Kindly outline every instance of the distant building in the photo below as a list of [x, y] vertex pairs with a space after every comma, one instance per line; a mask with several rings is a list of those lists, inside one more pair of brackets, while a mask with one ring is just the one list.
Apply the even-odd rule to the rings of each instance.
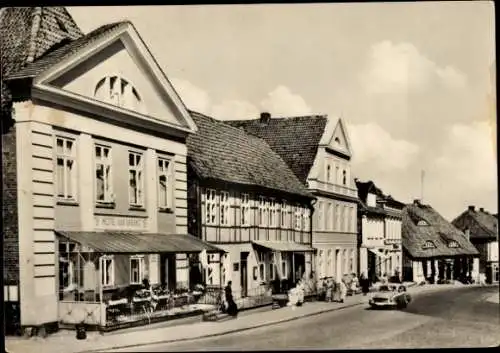
[[359, 257], [359, 268], [361, 273], [365, 272], [373, 280], [379, 278], [385, 274], [389, 277], [395, 276], [399, 277], [402, 273], [402, 243], [401, 228], [402, 210], [406, 205], [394, 199], [389, 195], [385, 195], [372, 181], [363, 182], [356, 180], [356, 184], [359, 198], [358, 215]]
[[498, 215], [493, 215], [482, 208], [476, 209], [475, 206], [470, 206], [464, 212], [452, 221], [452, 224], [464, 232], [471, 242], [478, 250], [480, 254], [479, 268], [479, 272], [484, 275], [488, 283], [499, 283], [499, 266]]
[[451, 224], [429, 205], [421, 204], [419, 200], [415, 200], [413, 204], [409, 204], [403, 209], [402, 218], [403, 260], [403, 276], [405, 280], [420, 282], [426, 280], [432, 283], [463, 279], [469, 276], [477, 281], [479, 277], [479, 253], [462, 231]]
[[287, 164], [297, 177], [316, 197], [313, 225], [313, 245], [317, 250], [316, 266], [318, 278], [333, 276], [340, 279], [344, 274], [357, 273], [357, 205], [358, 199], [356, 186], [351, 173], [351, 165], [352, 151], [347, 130], [343, 120], [322, 115], [294, 117], [273, 117], [268, 113], [262, 113], [260, 118], [249, 120], [236, 120], [228, 122], [233, 126], [238, 127], [250, 134], [264, 139], [271, 147]]
[[188, 184], [189, 232], [194, 235], [227, 251], [220, 270], [216, 253], [209, 260], [209, 267], [204, 275], [205, 282], [209, 285], [224, 285], [231, 279], [234, 294], [236, 298], [259, 295], [268, 291], [277, 279], [284, 285], [290, 287], [304, 275], [309, 276], [312, 270], [311, 221], [313, 196], [297, 178], [282, 159], [269, 146], [264, 140], [247, 134], [243, 131], [225, 123], [192, 111], [192, 116], [198, 127], [198, 131], [188, 137]]

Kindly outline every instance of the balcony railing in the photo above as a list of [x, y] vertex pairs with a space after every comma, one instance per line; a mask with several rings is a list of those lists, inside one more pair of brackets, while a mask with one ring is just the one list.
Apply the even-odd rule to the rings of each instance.
[[311, 189], [312, 187], [313, 189], [316, 183], [318, 189], [326, 191], [349, 196], [353, 197], [357, 197], [357, 189], [342, 185], [316, 180], [310, 182]]

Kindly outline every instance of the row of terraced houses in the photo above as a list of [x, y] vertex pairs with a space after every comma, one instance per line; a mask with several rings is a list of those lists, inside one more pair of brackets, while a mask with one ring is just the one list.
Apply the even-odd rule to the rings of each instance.
[[[383, 193], [372, 181], [360, 182], [351, 173], [352, 148], [344, 120], [325, 115], [294, 117], [272, 117], [268, 112], [249, 120], [222, 121], [187, 109], [132, 23], [126, 21], [104, 25], [84, 35], [64, 7], [0, 8], [0, 29], [2, 36], [2, 145], [4, 309], [9, 323], [15, 330], [85, 323], [103, 326], [118, 322], [123, 308], [131, 302], [137, 307], [143, 298], [130, 297], [129, 286], [140, 287], [144, 279], [158, 288], [154, 310], [168, 293], [175, 293], [176, 300], [199, 284], [220, 288], [231, 279], [235, 298], [262, 297], [274, 282], [279, 286], [270, 290], [285, 290], [294, 286], [299, 279], [335, 277], [365, 272], [372, 278], [395, 275], [410, 280], [442, 280], [488, 272], [490, 279], [498, 281], [498, 258], [491, 257], [497, 244], [497, 215], [463, 216], [454, 227], [429, 206], [417, 202], [407, 205]], [[481, 256], [470, 242], [480, 237]]]

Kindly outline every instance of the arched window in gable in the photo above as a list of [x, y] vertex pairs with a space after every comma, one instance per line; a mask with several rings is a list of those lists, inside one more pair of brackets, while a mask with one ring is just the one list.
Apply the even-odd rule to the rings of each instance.
[[141, 98], [137, 91], [130, 82], [119, 76], [106, 76], [97, 83], [94, 93], [95, 98], [101, 101], [108, 103], [127, 109], [135, 111], [143, 111], [143, 106]]

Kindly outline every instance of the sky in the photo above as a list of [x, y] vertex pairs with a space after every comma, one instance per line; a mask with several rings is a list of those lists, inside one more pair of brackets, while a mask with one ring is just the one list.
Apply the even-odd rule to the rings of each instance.
[[264, 110], [275, 116], [291, 116], [319, 114], [342, 118], [346, 123], [353, 150], [352, 174], [363, 181], [372, 180], [386, 193], [405, 203], [420, 197], [450, 221], [472, 204], [497, 214], [496, 96], [495, 87], [496, 76], [494, 2], [470, 2], [353, 3], [167, 6], [69, 7], [69, 11], [82, 30], [87, 32], [103, 24], [128, 19], [132, 22], [187, 106], [219, 119], [254, 119]]

